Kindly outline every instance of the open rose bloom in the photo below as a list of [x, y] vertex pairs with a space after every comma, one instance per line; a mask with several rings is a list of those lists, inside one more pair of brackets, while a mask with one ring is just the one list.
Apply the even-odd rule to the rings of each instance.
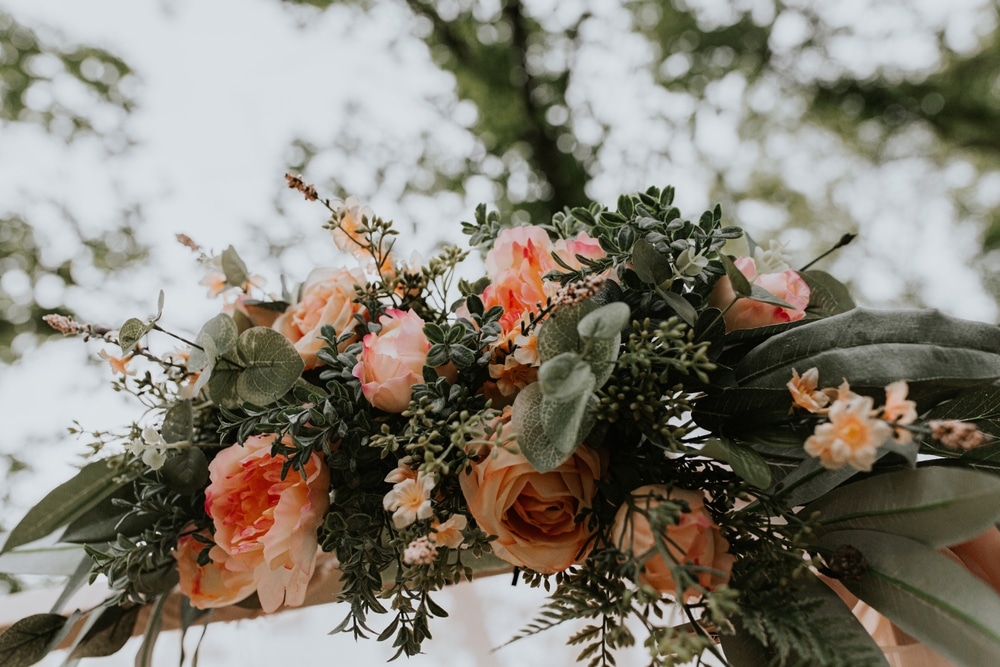
[[[665, 535], [661, 536], [675, 564], [686, 563], [706, 568], [697, 574], [698, 584], [708, 591], [727, 581], [735, 559], [728, 551], [729, 545], [704, 506], [704, 495], [700, 492], [678, 489], [668, 490], [664, 485], [648, 485], [635, 490], [632, 494], [638, 508], [648, 511], [658, 506], [665, 500], [679, 500], [687, 503], [691, 511], [680, 514], [679, 523], [667, 527]], [[696, 591], [690, 590], [679, 593], [670, 565], [656, 549], [656, 539], [647, 516], [640, 511], [636, 511], [626, 503], [617, 512], [612, 533], [619, 550], [631, 552], [643, 565], [639, 580], [663, 594], [687, 598], [697, 596]]]
[[758, 274], [754, 258], [744, 257], [736, 260], [735, 265], [752, 284], [757, 285], [789, 304], [790, 308], [777, 306], [745, 298], [741, 298], [731, 305], [736, 296], [728, 276], [722, 276], [715, 285], [709, 299], [709, 306], [725, 310], [724, 318], [727, 331], [752, 328], [797, 321], [805, 317], [805, 310], [809, 303], [810, 288], [796, 271], [788, 270], [778, 273]]
[[423, 331], [424, 321], [412, 311], [390, 309], [378, 320], [382, 327], [378, 334], [370, 333], [363, 338], [363, 347], [352, 373], [362, 382], [362, 390], [366, 399], [375, 407], [390, 413], [402, 413], [409, 404], [413, 385], [423, 382], [422, 370], [426, 360], [430, 344]]
[[297, 606], [303, 603], [318, 553], [317, 531], [329, 506], [329, 470], [321, 458], [314, 453], [307, 464], [305, 478], [292, 468], [282, 480], [282, 459], [270, 456], [273, 434], [249, 437], [243, 446], [233, 445], [220, 452], [210, 464], [210, 483], [206, 490], [206, 511], [213, 521], [215, 546], [208, 552], [213, 563], [203, 568], [197, 566], [196, 560], [200, 542], [191, 537], [182, 538], [175, 553], [181, 576], [181, 589], [198, 609], [225, 606], [248, 596], [256, 590], [264, 612], [272, 612], [282, 605]]

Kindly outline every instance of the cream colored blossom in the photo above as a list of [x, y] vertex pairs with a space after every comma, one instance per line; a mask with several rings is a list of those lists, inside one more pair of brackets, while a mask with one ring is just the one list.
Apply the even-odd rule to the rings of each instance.
[[432, 523], [429, 538], [432, 542], [438, 545], [454, 549], [459, 548], [464, 540], [462, 532], [467, 526], [468, 522], [467, 517], [461, 514], [454, 514], [442, 523], [435, 519]]
[[869, 397], [856, 396], [845, 400], [837, 399], [829, 410], [829, 421], [817, 425], [813, 435], [808, 438], [805, 444], [805, 451], [812, 456], [819, 457], [823, 466], [828, 469], [838, 469], [848, 464], [858, 470], [870, 471], [876, 457], [876, 451], [892, 434], [892, 429], [886, 422], [870, 417], [874, 401]]
[[430, 494], [435, 485], [434, 477], [421, 473], [414, 479], [406, 479], [394, 485], [393, 489], [384, 497], [383, 505], [385, 510], [393, 513], [393, 525], [398, 529], [408, 526], [419, 520], [429, 519], [433, 514], [432, 504], [430, 498]]
[[796, 370], [792, 370], [793, 377], [786, 385], [792, 395], [794, 405], [816, 414], [829, 403], [830, 399], [824, 392], [817, 390], [819, 374], [817, 368], [813, 367], [806, 371], [803, 375], [799, 376]]
[[407, 479], [416, 479], [418, 475], [418, 471], [413, 466], [417, 459], [413, 455], [402, 457], [397, 463], [397, 467], [388, 473], [384, 480], [387, 483], [397, 484]]

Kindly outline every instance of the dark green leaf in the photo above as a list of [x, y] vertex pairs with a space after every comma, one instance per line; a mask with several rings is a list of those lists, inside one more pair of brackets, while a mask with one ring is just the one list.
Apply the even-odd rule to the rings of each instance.
[[851, 592], [883, 614], [904, 631], [923, 642], [948, 659], [963, 667], [981, 667], [1000, 663], [1000, 596], [983, 581], [932, 547], [902, 536], [879, 532], [855, 530], [830, 533], [821, 538], [820, 544], [831, 551], [840, 545], [849, 545], [861, 550], [869, 568], [857, 579], [845, 578], [842, 582]]
[[725, 390], [717, 394], [705, 396], [695, 403], [692, 415], [697, 424], [704, 429], [717, 433], [724, 430], [728, 433], [739, 434], [750, 432], [763, 426], [788, 422], [793, 398], [787, 389], [734, 388]]
[[644, 239], [640, 239], [632, 246], [632, 261], [633, 267], [640, 279], [645, 283], [657, 286], [673, 277], [673, 270], [669, 258], [660, 253], [648, 242]]
[[690, 302], [679, 294], [667, 290], [658, 292], [658, 295], [662, 297], [667, 304], [684, 322], [690, 326], [694, 326], [697, 319], [697, 312]]
[[70, 659], [110, 656], [120, 650], [131, 637], [142, 606], [133, 605], [104, 608], [99, 611], [100, 615], [70, 654]]
[[204, 488], [209, 479], [208, 461], [200, 447], [192, 446], [183, 449], [166, 460], [161, 468], [160, 473], [165, 483], [175, 491], [185, 495], [192, 495]]
[[46, 656], [61, 640], [68, 632], [72, 624], [70, 619], [64, 616], [55, 614], [35, 614], [16, 622], [0, 635], [0, 663], [5, 667], [27, 667], [36, 663]]
[[771, 473], [767, 463], [763, 457], [751, 448], [740, 445], [726, 438], [711, 438], [700, 451], [701, 455], [729, 463], [735, 473], [750, 484], [762, 489], [769, 488], [771, 481]]
[[275, 401], [289, 391], [304, 370], [304, 363], [293, 345], [281, 334], [275, 330], [263, 327], [254, 327], [242, 333], [237, 344], [238, 355], [243, 368], [238, 375], [236, 383], [236, 392], [241, 400], [260, 406], [265, 406]]
[[[934, 408], [925, 415], [928, 420], [957, 420], [975, 423], [982, 431], [1000, 437], [1000, 387], [996, 386], [978, 387], [962, 392], [952, 400]], [[968, 456], [975, 457], [982, 448], [967, 453]]]
[[[79, 544], [95, 544], [105, 542], [112, 542], [120, 535], [131, 537], [137, 535], [154, 521], [155, 517], [151, 515], [141, 515], [131, 512], [131, 507], [137, 503], [134, 486], [129, 483], [102, 500], [85, 513], [70, 523], [60, 537], [58, 541]], [[123, 501], [127, 506], [122, 506]]]
[[848, 290], [842, 283], [828, 273], [820, 270], [810, 270], [799, 272], [799, 274], [810, 288], [810, 298], [806, 313], [819, 317], [828, 317], [846, 312], [856, 307], [855, 303]]
[[190, 441], [193, 434], [193, 425], [194, 415], [191, 400], [180, 400], [168, 409], [164, 416], [164, 420], [160, 432], [165, 442], [172, 443]]
[[961, 468], [939, 467], [926, 467], [879, 475], [835, 489], [804, 508], [803, 517], [818, 511], [822, 531], [858, 529], [886, 532], [908, 537], [937, 548], [959, 543], [971, 539], [1000, 520], [1000, 480], [995, 476]]
[[236, 251], [234, 247], [230, 244], [223, 252], [221, 256], [221, 266], [228, 285], [234, 287], [240, 287], [249, 281], [249, 273], [245, 264]]
[[[860, 472], [849, 465], [836, 470], [829, 470], [823, 467], [818, 458], [808, 458], [782, 479], [775, 484], [769, 491], [773, 494], [785, 494], [783, 500], [788, 507], [795, 507], [808, 503], [822, 496]], [[881, 458], [886, 454], [888, 450], [880, 449], [876, 455], [877, 460]]]
[[131, 352], [140, 339], [148, 333], [153, 327], [153, 323], [145, 323], [136, 318], [130, 318], [123, 323], [119, 330], [118, 338], [121, 349], [124, 354]]
[[37, 504], [33, 507], [11, 532], [0, 553], [6, 552], [16, 547], [44, 537], [59, 528], [70, 523], [84, 514], [123, 485], [126, 480], [121, 479], [121, 472], [108, 465], [107, 459], [90, 463], [83, 467], [76, 476], [52, 490]]
[[[753, 292], [751, 284], [744, 274], [737, 268], [732, 260], [727, 255], [720, 253], [719, 258], [723, 264], [726, 274], [730, 281], [734, 292], [739, 297], [749, 297]], [[724, 307], [730, 304], [723, 304]]]

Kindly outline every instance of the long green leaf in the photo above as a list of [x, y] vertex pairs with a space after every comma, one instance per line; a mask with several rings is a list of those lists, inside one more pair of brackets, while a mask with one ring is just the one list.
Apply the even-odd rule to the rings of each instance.
[[952, 318], [935, 311], [881, 311], [855, 309], [846, 313], [814, 322], [774, 336], [749, 352], [735, 369], [738, 385], [765, 388], [781, 388], [788, 382], [793, 368], [801, 372], [817, 366], [821, 384], [835, 386], [846, 378], [856, 390], [866, 389], [877, 390], [896, 380], [904, 379], [910, 383], [911, 397], [929, 406], [953, 396], [967, 387], [991, 382], [1000, 376], [1000, 327]]
[[92, 462], [83, 467], [75, 477], [55, 488], [30, 510], [11, 532], [6, 542], [0, 550], [0, 554], [46, 536], [82, 515], [122, 486], [127, 481], [121, 478], [121, 472], [109, 466], [106, 460]]
[[788, 422], [793, 400], [791, 395], [787, 389], [733, 388], [699, 399], [695, 404], [691, 415], [700, 427], [715, 432], [725, 431], [729, 433], [747, 433], [765, 426]]
[[819, 512], [819, 522], [824, 531], [855, 529], [872, 530], [905, 536], [938, 548], [965, 541], [984, 531], [1000, 518], [1000, 480], [995, 476], [961, 468], [927, 467], [879, 475], [835, 489], [804, 508], [803, 517]]
[[831, 550], [840, 545], [850, 545], [860, 550], [867, 562], [867, 569], [859, 578], [842, 580], [850, 591], [886, 616], [903, 630], [962, 667], [981, 667], [1000, 664], [1000, 595], [966, 569], [931, 547], [903, 536], [871, 531], [850, 530], [834, 532], [822, 537], [819, 544]]
[[59, 643], [79, 617], [79, 612], [70, 618], [55, 614], [37, 614], [29, 616], [15, 623], [0, 635], [0, 665], [7, 667], [27, 667], [41, 660]]
[[100, 615], [73, 649], [70, 654], [70, 659], [110, 656], [120, 650], [131, 637], [137, 621], [141, 606], [137, 605], [130, 606], [118, 606], [100, 609]]
[[771, 484], [771, 472], [764, 458], [751, 448], [738, 444], [727, 438], [714, 438], [709, 440], [700, 451], [702, 455], [729, 463], [735, 473], [750, 484], [765, 490]]

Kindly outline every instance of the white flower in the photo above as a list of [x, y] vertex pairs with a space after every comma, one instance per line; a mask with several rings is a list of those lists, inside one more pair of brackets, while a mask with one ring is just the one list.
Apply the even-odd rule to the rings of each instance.
[[434, 477], [420, 473], [416, 479], [406, 479], [394, 485], [393, 489], [384, 497], [383, 505], [385, 510], [393, 512], [393, 524], [398, 529], [408, 526], [418, 520], [430, 519], [433, 514], [430, 494], [436, 483]]
[[693, 277], [698, 275], [709, 263], [709, 259], [700, 252], [694, 252], [692, 247], [688, 247], [679, 255], [676, 261], [676, 269], [678, 274], [685, 277]]
[[765, 251], [760, 245], [755, 249], [754, 258], [758, 274], [781, 273], [790, 269], [786, 261], [784, 251], [788, 244], [783, 244], [774, 240], [768, 241], [768, 247]]

